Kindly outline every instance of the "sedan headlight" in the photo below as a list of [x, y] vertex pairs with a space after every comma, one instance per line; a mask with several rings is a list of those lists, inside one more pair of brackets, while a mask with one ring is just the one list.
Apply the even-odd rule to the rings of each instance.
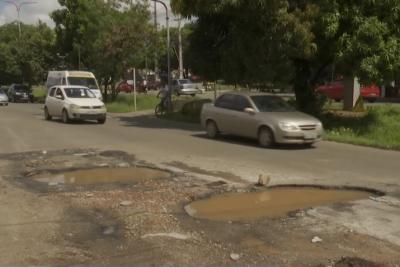
[[292, 123], [285, 122], [281, 122], [280, 124], [279, 122], [279, 126], [281, 130], [286, 131], [299, 131], [301, 130], [296, 124]]
[[80, 107], [80, 106], [73, 104], [71, 104], [70, 107], [72, 109], [79, 109]]

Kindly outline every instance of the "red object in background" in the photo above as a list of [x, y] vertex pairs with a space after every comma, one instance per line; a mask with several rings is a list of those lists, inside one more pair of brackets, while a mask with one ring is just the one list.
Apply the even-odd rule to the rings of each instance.
[[[118, 92], [132, 93], [134, 92], [134, 88], [133, 85], [127, 83], [127, 81], [122, 81], [122, 82], [118, 84], [117, 89]], [[142, 84], [144, 83], [140, 83], [136, 88], [137, 93], [140, 93], [147, 92], [146, 87]]]
[[[342, 82], [340, 81], [336, 81], [331, 83], [324, 85], [319, 86], [316, 90], [320, 93], [321, 93], [327, 96], [327, 97], [336, 101], [340, 101], [343, 100], [344, 94], [344, 86]], [[370, 102], [374, 102], [380, 97], [381, 91], [379, 87], [375, 85], [372, 85], [368, 86], [362, 86], [360, 90], [360, 93], [362, 97], [366, 100]]]
[[120, 83], [117, 87], [117, 91], [120, 92], [130, 93], [134, 91], [133, 85], [128, 84], [126, 81], [124, 81]]

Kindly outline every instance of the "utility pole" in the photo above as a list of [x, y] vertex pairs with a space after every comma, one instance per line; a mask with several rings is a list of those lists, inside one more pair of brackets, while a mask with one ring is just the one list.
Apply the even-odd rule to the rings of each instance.
[[[155, 38], [155, 44], [159, 43], [158, 42], [158, 32], [157, 15], [157, 10], [156, 1], [154, 1], [154, 20]], [[157, 49], [154, 49], [154, 67], [155, 79], [157, 82], [158, 76], [158, 56]]]
[[179, 50], [179, 78], [182, 79], [184, 78], [183, 59], [183, 55], [182, 42], [181, 25], [181, 16], [179, 16], [178, 21], [178, 32]]
[[18, 1], [14, 0], [13, 0], [4, 1], [4, 2], [12, 5], [16, 8], [17, 14], [17, 20], [19, 32], [19, 39], [21, 39], [22, 33], [21, 27], [20, 14], [21, 9], [24, 5], [35, 4], [38, 2], [28, 1], [23, 2], [19, 3]]
[[172, 107], [172, 101], [171, 82], [171, 69], [170, 50], [170, 38], [169, 19], [169, 11], [167, 5], [163, 2], [159, 0], [150, 0], [161, 4], [164, 6], [166, 13], [166, 19], [167, 39], [167, 65], [168, 85], [168, 92], [167, 101], [168, 109], [171, 109]]
[[134, 68], [132, 69], [133, 75], [133, 80], [134, 96], [134, 110], [136, 113], [137, 109], [137, 97], [136, 82], [136, 68]]
[[80, 72], [81, 68], [81, 54], [80, 43], [78, 46], [78, 69]]

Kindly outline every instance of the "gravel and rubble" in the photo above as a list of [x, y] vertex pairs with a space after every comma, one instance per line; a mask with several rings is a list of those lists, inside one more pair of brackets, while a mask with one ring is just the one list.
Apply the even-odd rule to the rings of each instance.
[[[367, 267], [381, 266], [396, 267], [400, 262], [400, 247], [386, 241], [353, 231], [348, 227], [330, 223], [311, 214], [308, 210], [296, 211], [283, 218], [251, 221], [213, 221], [197, 219], [187, 215], [183, 207], [192, 201], [227, 192], [243, 192], [263, 190], [235, 179], [232, 184], [226, 179], [203, 180], [200, 175], [188, 171], [171, 173], [164, 178], [142, 180], [121, 184], [56, 186], [57, 190], [47, 184], [43, 185], [32, 179], [36, 174], [54, 174], [66, 171], [96, 168], [124, 168], [135, 166], [158, 167], [138, 160], [132, 155], [119, 151], [69, 150], [65, 151], [41, 151], [22, 154], [0, 155], [0, 219], [0, 235], [4, 235], [0, 242], [0, 264], [62, 264], [102, 264], [125, 265], [142, 264], [173, 265], [261, 265], [302, 267], [303, 266], [356, 266], [350, 262], [368, 262]], [[317, 236], [321, 242], [311, 242]]]

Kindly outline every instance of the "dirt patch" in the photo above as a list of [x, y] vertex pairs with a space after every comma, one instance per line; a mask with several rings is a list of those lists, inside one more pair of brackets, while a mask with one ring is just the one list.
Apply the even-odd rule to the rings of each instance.
[[120, 160], [133, 162], [134, 160], [135, 162], [135, 156], [127, 153], [123, 151], [120, 151], [111, 150], [107, 151], [103, 151], [99, 153], [100, 156], [105, 157], [120, 159]]
[[243, 179], [239, 176], [235, 175], [231, 173], [218, 171], [209, 171], [196, 167], [190, 166], [184, 163], [175, 161], [167, 163], [169, 166], [178, 168], [182, 170], [194, 173], [201, 174], [218, 178], [222, 178], [233, 182], [243, 182]]
[[384, 267], [384, 265], [365, 260], [358, 258], [344, 258], [335, 264], [334, 267]]

